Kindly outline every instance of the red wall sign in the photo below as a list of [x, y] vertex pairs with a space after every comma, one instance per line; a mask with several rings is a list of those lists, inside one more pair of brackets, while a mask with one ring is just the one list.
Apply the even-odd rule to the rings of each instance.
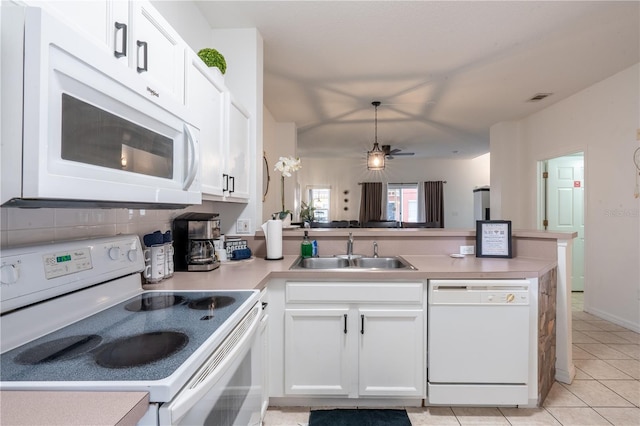
[[574, 181], [574, 185], [572, 185], [576, 188], [580, 188], [581, 186], [581, 181]]

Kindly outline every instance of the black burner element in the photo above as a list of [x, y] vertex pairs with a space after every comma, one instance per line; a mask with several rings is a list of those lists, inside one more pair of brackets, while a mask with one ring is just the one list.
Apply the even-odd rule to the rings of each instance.
[[125, 306], [126, 310], [135, 312], [150, 311], [164, 309], [182, 303], [184, 299], [182, 296], [177, 296], [169, 294], [167, 295], [157, 295], [145, 294]]
[[236, 300], [235, 298], [227, 296], [214, 296], [210, 297], [206, 297], [191, 301], [188, 305], [189, 309], [202, 310], [212, 310], [229, 306], [233, 304]]
[[97, 335], [77, 335], [75, 336], [65, 337], [40, 344], [21, 353], [16, 357], [15, 362], [19, 364], [28, 365], [67, 360], [88, 352], [99, 345], [103, 339]]
[[183, 333], [177, 332], [162, 331], [158, 332], [145, 333], [124, 338], [114, 341], [105, 345], [96, 358], [97, 364], [103, 367], [110, 368], [124, 368], [145, 365], [166, 358], [184, 348], [189, 341], [188, 336]]

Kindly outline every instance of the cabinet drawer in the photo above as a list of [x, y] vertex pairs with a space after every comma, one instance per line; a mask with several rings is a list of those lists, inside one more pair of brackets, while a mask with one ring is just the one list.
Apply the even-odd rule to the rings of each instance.
[[400, 303], [421, 304], [423, 300], [423, 282], [298, 282], [286, 282], [286, 303], [331, 303], [338, 302], [342, 303], [357, 302], [384, 303]]

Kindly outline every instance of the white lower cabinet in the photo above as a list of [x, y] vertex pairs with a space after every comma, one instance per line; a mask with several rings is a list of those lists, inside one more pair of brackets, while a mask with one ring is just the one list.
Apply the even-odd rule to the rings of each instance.
[[359, 317], [364, 331], [359, 337], [358, 365], [359, 369], [359, 395], [364, 396], [420, 396], [424, 387], [425, 368], [423, 347], [424, 343], [423, 314], [422, 309], [393, 309], [389, 310], [375, 309], [359, 309]]
[[284, 393], [288, 395], [305, 396], [328, 396], [358, 398], [371, 397], [420, 397], [424, 395], [425, 383], [425, 323], [422, 283], [316, 283], [288, 282], [286, 286], [286, 301], [284, 315]]

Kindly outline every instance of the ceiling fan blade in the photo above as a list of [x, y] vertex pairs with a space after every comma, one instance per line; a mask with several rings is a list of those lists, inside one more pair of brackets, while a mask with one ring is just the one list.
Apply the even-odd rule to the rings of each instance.
[[394, 155], [399, 156], [412, 156], [416, 154], [412, 152], [396, 152], [398, 153], [394, 153]]

